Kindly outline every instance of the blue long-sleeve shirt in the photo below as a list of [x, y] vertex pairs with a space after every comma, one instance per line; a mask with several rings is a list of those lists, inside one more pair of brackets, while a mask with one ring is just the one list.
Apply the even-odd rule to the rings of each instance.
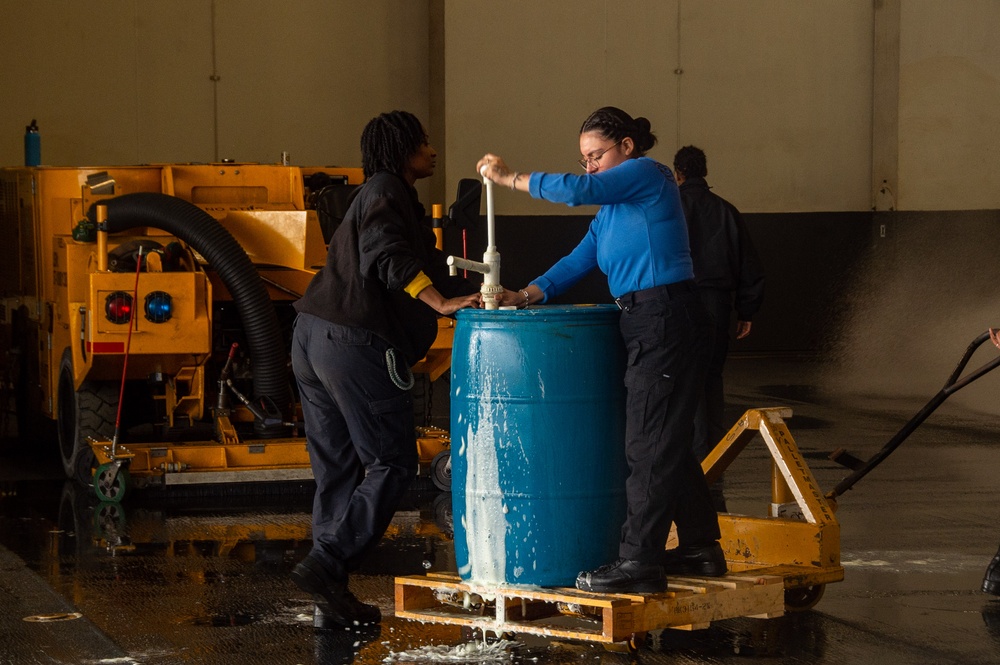
[[570, 205], [602, 205], [584, 238], [572, 252], [561, 259], [540, 277], [533, 281], [544, 293], [545, 301], [571, 287], [596, 266], [606, 274], [611, 295], [617, 298], [625, 293], [694, 278], [685, 220], [679, 192], [672, 173], [667, 167], [647, 157], [628, 160], [603, 172], [585, 175], [532, 173], [529, 179], [529, 191], [533, 197]]

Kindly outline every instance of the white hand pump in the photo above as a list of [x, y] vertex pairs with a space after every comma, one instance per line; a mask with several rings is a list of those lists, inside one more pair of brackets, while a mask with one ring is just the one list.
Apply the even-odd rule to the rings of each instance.
[[481, 170], [486, 191], [487, 207], [488, 245], [481, 263], [453, 256], [447, 257], [447, 262], [450, 267], [451, 274], [457, 274], [457, 269], [470, 270], [482, 273], [484, 277], [484, 281], [481, 287], [481, 293], [485, 309], [492, 310], [499, 307], [495, 295], [503, 293], [503, 288], [499, 283], [500, 263], [500, 256], [495, 247], [495, 224], [493, 186], [493, 182], [485, 177], [485, 171], [488, 167], [484, 165]]

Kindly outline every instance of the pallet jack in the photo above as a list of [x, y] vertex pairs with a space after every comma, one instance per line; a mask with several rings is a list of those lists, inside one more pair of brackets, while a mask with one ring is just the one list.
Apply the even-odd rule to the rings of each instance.
[[[445, 572], [395, 579], [396, 616], [424, 622], [449, 624], [500, 636], [521, 633], [596, 643], [636, 651], [648, 632], [669, 628], [688, 630], [706, 628], [714, 621], [739, 617], [769, 618], [813, 608], [822, 597], [826, 585], [844, 580], [844, 569], [840, 561], [840, 525], [835, 515], [838, 499], [890, 455], [945, 399], [1000, 366], [1000, 356], [962, 377], [974, 352], [990, 337], [988, 331], [974, 338], [942, 389], [877, 452], [865, 462], [840, 448], [828, 457], [854, 471], [824, 495], [799, 450], [784, 420], [792, 416], [790, 407], [749, 409], [701, 463], [709, 484], [714, 483], [759, 432], [771, 457], [771, 502], [767, 518], [725, 513], [719, 515], [721, 540], [731, 572], [722, 578], [670, 577], [667, 592], [655, 594], [595, 594], [568, 588], [547, 589], [512, 585], [482, 585]], [[677, 546], [674, 533], [666, 547]]]

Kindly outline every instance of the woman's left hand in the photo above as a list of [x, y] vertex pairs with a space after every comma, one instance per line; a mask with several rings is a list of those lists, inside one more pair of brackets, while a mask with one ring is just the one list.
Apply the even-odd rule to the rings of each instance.
[[989, 331], [990, 337], [994, 344], [1000, 349], [1000, 329], [996, 329], [990, 328]]

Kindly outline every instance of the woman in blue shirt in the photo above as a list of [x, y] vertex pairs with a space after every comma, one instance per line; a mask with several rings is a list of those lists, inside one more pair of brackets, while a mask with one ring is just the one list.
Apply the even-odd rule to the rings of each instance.
[[[622, 312], [620, 327], [627, 350], [626, 454], [630, 470], [626, 486], [628, 513], [622, 529], [618, 560], [579, 575], [575, 585], [584, 591], [657, 593], [666, 589], [666, 574], [724, 575], [727, 567], [720, 545], [718, 520], [703, 473], [692, 447], [694, 414], [705, 377], [710, 321], [695, 289], [686, 226], [678, 188], [669, 168], [644, 155], [657, 143], [647, 118], [634, 118], [616, 107], [604, 107], [592, 113], [582, 125], [579, 141], [585, 175], [518, 172], [509, 168], [501, 157], [488, 153], [477, 163], [477, 171], [490, 180], [541, 199], [571, 205], [601, 205], [580, 245], [519, 292], [506, 290], [498, 298], [501, 305], [524, 307], [559, 295], [596, 267], [607, 275], [609, 288]], [[679, 548], [665, 552], [666, 541], [672, 524], [678, 527]]]

